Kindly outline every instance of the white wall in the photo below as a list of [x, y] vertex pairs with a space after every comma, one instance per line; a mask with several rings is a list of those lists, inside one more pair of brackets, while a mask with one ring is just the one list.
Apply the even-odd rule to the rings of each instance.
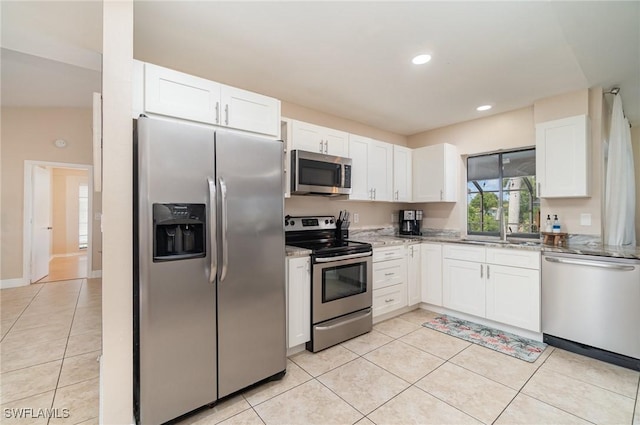
[[100, 379], [100, 424], [127, 424], [133, 422], [133, 337], [132, 288], [133, 284], [132, 257], [132, 171], [132, 122], [131, 118], [132, 98], [133, 30], [133, 0], [105, 1], [103, 5], [103, 204], [103, 254], [102, 309], [103, 318], [102, 341], [103, 350]]

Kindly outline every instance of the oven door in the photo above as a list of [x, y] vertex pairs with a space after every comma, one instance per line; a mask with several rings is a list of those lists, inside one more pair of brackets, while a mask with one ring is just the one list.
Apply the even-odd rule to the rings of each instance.
[[334, 259], [322, 258], [316, 259], [313, 266], [312, 287], [312, 325], [372, 306], [372, 292], [371, 288], [372, 272], [372, 258], [371, 253], [365, 253], [353, 259], [353, 255], [345, 256], [349, 259]]

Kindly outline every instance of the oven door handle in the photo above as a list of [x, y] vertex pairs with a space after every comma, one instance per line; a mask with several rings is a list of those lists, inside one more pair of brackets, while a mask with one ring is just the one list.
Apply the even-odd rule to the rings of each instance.
[[324, 258], [316, 258], [315, 261], [317, 263], [324, 263], [337, 261], [350, 259], [359, 258], [370, 256], [372, 255], [372, 251], [369, 251], [365, 253], [350, 254], [341, 256], [330, 257]]
[[346, 324], [363, 319], [363, 318], [372, 315], [372, 308], [368, 308], [362, 311], [362, 313], [357, 316], [341, 322], [330, 325], [324, 326], [315, 326], [316, 331], [324, 331], [329, 330], [346, 325]]

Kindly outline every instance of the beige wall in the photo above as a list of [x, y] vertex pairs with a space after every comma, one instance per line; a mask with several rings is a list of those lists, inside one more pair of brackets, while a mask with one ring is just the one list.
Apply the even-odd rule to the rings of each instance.
[[77, 187], [79, 182], [88, 183], [88, 172], [85, 170], [62, 168], [52, 168], [52, 225], [53, 229], [52, 234], [52, 247], [51, 251], [52, 255], [56, 255], [82, 252], [78, 247], [78, 215]]
[[[459, 191], [458, 202], [454, 204], [441, 203], [421, 204], [421, 208], [425, 211], [425, 227], [456, 229], [466, 231], [466, 166], [465, 157], [471, 154], [531, 146], [535, 146], [535, 123], [588, 113], [591, 119], [592, 162], [591, 167], [591, 198], [555, 199], [541, 199], [541, 215], [558, 214], [564, 230], [570, 233], [601, 235], [602, 159], [602, 117], [603, 113], [602, 90], [597, 88], [590, 90], [582, 90], [536, 101], [533, 106], [433, 130], [408, 137], [408, 146], [413, 148], [442, 143], [449, 143], [456, 145], [461, 155], [459, 179]], [[591, 214], [591, 226], [580, 226], [580, 215], [583, 213]]]
[[414, 135], [408, 138], [408, 147], [415, 148], [443, 143], [449, 143], [456, 146], [461, 157], [459, 164], [459, 174], [458, 203], [436, 203], [414, 204], [424, 211], [424, 217], [423, 227], [447, 229], [454, 229], [466, 233], [466, 157], [471, 154], [475, 154], [503, 149], [511, 149], [535, 145], [535, 133], [533, 119], [533, 107], [529, 107], [449, 126]]
[[281, 112], [282, 116], [331, 128], [363, 136], [390, 143], [407, 146], [407, 137], [382, 130], [350, 120], [332, 115], [320, 112], [301, 106], [291, 103], [282, 101], [281, 106]]
[[[1, 242], [2, 264], [0, 272], [0, 279], [15, 279], [23, 277], [23, 245], [24, 161], [28, 160], [77, 164], [92, 164], [92, 110], [84, 108], [3, 108], [0, 112], [2, 121], [1, 138], [2, 178], [1, 189], [2, 205]], [[101, 244], [100, 224], [93, 220], [93, 270], [101, 270], [101, 260], [99, 252]], [[65, 139], [69, 143], [65, 149], [56, 148], [52, 143], [59, 138]], [[94, 198], [94, 212], [100, 211], [100, 193], [95, 193]]]
[[[341, 209], [346, 209], [353, 213], [358, 213], [360, 219], [358, 224], [352, 223], [352, 227], [382, 227], [392, 225], [391, 214], [401, 209], [403, 204], [393, 203], [337, 200], [325, 197], [311, 196], [294, 196], [285, 200], [285, 213], [291, 215], [316, 215], [320, 214], [337, 215]], [[282, 116], [323, 126], [399, 145], [406, 146], [407, 140], [405, 136], [400, 135], [375, 128], [353, 121], [320, 112], [287, 102], [282, 102]]]

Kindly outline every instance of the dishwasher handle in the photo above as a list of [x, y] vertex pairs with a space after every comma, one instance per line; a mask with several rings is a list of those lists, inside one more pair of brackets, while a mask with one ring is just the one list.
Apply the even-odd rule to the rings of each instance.
[[587, 266], [592, 267], [603, 268], [611, 270], [626, 271], [631, 271], [635, 270], [635, 266], [616, 264], [609, 263], [605, 262], [601, 262], [585, 260], [580, 260], [564, 258], [552, 257], [545, 257], [545, 261], [556, 263], [576, 265]]

